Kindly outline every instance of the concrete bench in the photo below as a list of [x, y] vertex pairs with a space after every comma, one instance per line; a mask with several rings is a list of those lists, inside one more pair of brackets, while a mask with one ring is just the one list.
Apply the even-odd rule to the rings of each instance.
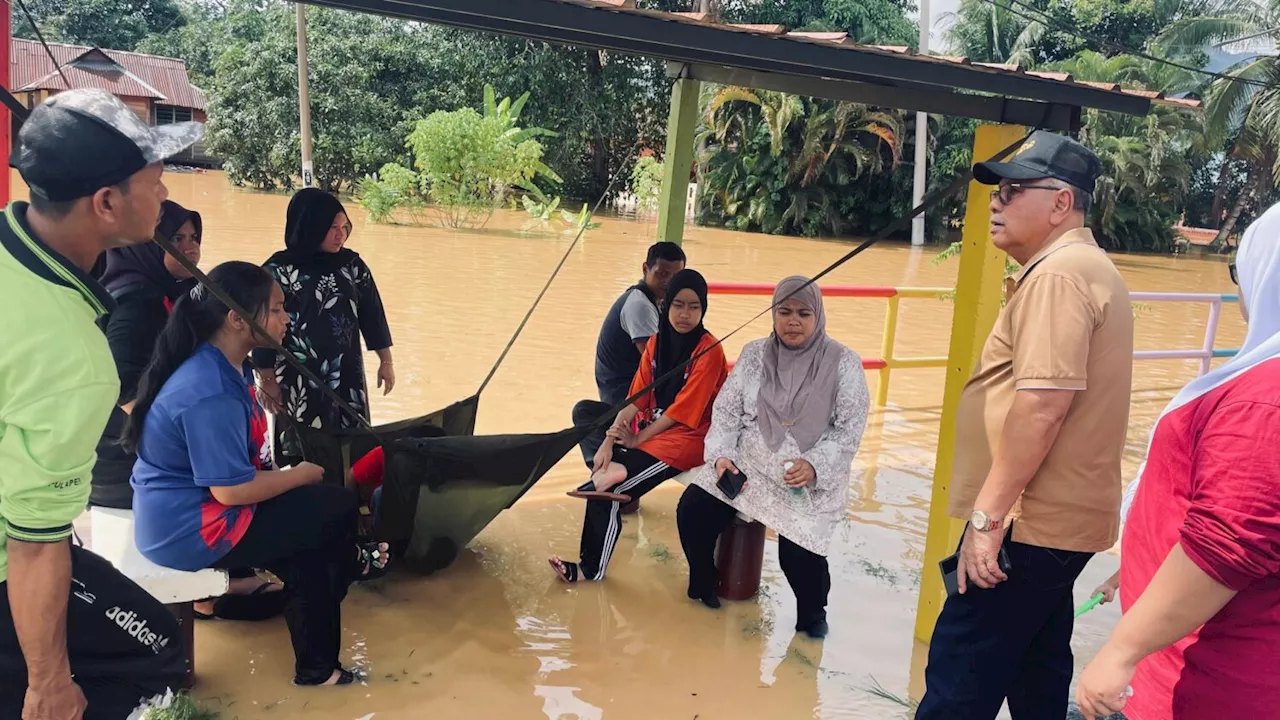
[[188, 572], [161, 567], [147, 560], [137, 548], [134, 538], [133, 511], [127, 510], [94, 507], [89, 510], [90, 528], [89, 549], [110, 562], [118, 570], [136, 583], [168, 608], [179, 621], [187, 656], [187, 684], [189, 688], [194, 682], [194, 601], [222, 595], [228, 590], [228, 577], [225, 571], [212, 569]]
[[[747, 600], [758, 592], [762, 573], [763, 555], [766, 532], [765, 526], [742, 512], [737, 512], [732, 525], [719, 537], [716, 553], [716, 563], [720, 578], [718, 595], [727, 600]], [[676, 476], [675, 480], [688, 487], [702, 468], [698, 467]]]

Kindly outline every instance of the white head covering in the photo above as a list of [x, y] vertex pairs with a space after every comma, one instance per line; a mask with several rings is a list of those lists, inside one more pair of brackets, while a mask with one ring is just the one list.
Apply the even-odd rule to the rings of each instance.
[[[1152, 438], [1162, 420], [1172, 412], [1263, 362], [1280, 356], [1280, 203], [1271, 207], [1248, 227], [1243, 236], [1236, 259], [1241, 301], [1248, 312], [1247, 334], [1238, 354], [1222, 365], [1195, 379], [1182, 388], [1160, 415], [1152, 429]], [[1121, 520], [1126, 519], [1146, 464], [1144, 460], [1137, 477], [1126, 491], [1121, 510]]]

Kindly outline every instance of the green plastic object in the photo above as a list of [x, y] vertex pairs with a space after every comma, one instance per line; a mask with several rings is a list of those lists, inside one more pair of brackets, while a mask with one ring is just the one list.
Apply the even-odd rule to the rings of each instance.
[[1099, 592], [1092, 597], [1089, 601], [1075, 611], [1074, 617], [1077, 618], [1089, 611], [1097, 607], [1102, 601], [1104, 597], [1103, 593]]

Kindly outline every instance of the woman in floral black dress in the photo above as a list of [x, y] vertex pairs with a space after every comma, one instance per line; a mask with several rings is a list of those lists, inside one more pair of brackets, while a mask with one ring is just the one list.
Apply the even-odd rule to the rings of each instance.
[[[291, 325], [282, 345], [363, 416], [369, 418], [369, 403], [360, 338], [379, 356], [378, 385], [388, 394], [396, 383], [390, 351], [392, 343], [383, 305], [370, 270], [356, 252], [344, 248], [352, 229], [343, 205], [333, 196], [315, 188], [305, 188], [294, 195], [289, 205], [285, 233], [286, 249], [272, 255], [265, 265], [284, 290]], [[265, 406], [277, 417], [275, 443], [277, 462], [283, 466], [301, 461], [301, 448], [290, 426], [297, 424], [319, 429], [343, 429], [357, 424], [330, 399], [272, 350], [260, 349], [253, 352], [253, 362], [259, 373]]]

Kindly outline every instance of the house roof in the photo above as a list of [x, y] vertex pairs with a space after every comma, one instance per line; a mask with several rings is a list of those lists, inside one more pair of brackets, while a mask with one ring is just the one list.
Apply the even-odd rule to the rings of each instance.
[[11, 47], [11, 83], [14, 91], [50, 90], [55, 91], [68, 89], [62, 75], [76, 88], [99, 88], [120, 96], [150, 98], [165, 104], [205, 110], [204, 93], [191, 84], [184, 61], [174, 58], [50, 42], [49, 47], [58, 61], [60, 68], [55, 66], [39, 42], [13, 37]]
[[355, 10], [469, 29], [665, 59], [673, 76], [857, 101], [901, 109], [967, 116], [989, 121], [1064, 129], [1078, 128], [1080, 107], [1139, 115], [1148, 113], [1153, 101], [1193, 107], [1196, 101], [1168, 99], [1106, 83], [1081, 82], [1064, 73], [1026, 71], [1016, 65], [975, 63], [966, 58], [917, 54], [904, 47], [855, 44], [847, 33], [793, 32], [782, 26], [718, 24], [702, 13], [672, 13], [637, 9], [633, 0], [319, 0], [301, 0], [311, 4]]

